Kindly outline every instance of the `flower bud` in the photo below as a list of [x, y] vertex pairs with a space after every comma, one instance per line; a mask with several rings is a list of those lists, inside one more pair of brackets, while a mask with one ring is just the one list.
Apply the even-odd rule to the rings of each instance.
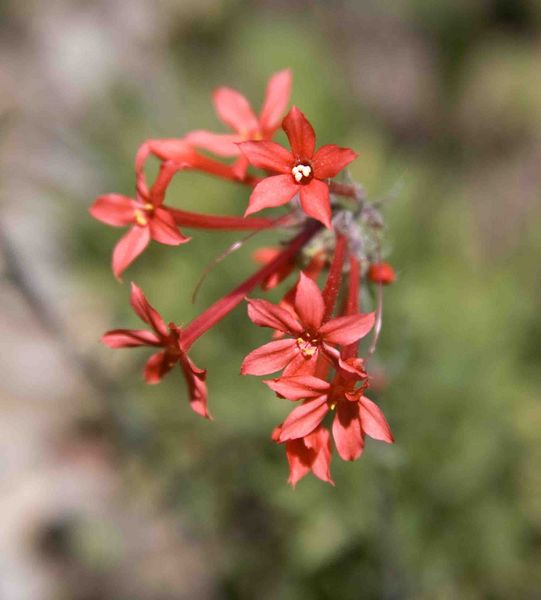
[[385, 262], [371, 264], [368, 271], [368, 279], [373, 282], [385, 285], [393, 283], [396, 279], [396, 274], [394, 268], [390, 264]]

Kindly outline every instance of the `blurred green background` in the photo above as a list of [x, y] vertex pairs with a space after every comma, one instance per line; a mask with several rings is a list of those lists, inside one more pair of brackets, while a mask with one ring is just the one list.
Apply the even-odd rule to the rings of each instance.
[[[3, 388], [5, 488], [0, 488], [0, 512], [13, 525], [1, 544], [0, 591], [6, 600], [37, 598], [161, 600], [183, 598], [352, 600], [356, 599], [532, 599], [541, 597], [541, 518], [540, 296], [541, 284], [541, 5], [534, 0], [348, 1], [128, 0], [85, 2], [17, 0], [0, 5], [2, 74], [1, 121], [3, 268]], [[293, 492], [286, 483], [288, 469], [283, 449], [269, 442], [270, 431], [291, 408], [256, 380], [237, 375], [243, 355], [266, 340], [269, 333], [249, 324], [242, 306], [195, 345], [192, 358], [209, 371], [211, 424], [190, 412], [182, 379], [175, 371], [158, 386], [145, 386], [140, 373], [146, 351], [112, 352], [96, 343], [104, 329], [138, 324], [128, 304], [128, 286], [115, 283], [109, 257], [120, 232], [92, 220], [85, 211], [95, 197], [105, 192], [134, 193], [133, 157], [145, 138], [178, 137], [195, 127], [221, 131], [210, 101], [213, 88], [225, 84], [243, 91], [258, 109], [269, 75], [287, 66], [293, 70], [293, 100], [313, 122], [320, 143], [339, 143], [361, 152], [350, 172], [376, 200], [386, 198], [389, 257], [400, 277], [386, 292], [382, 338], [371, 367], [383, 382], [376, 394], [397, 439], [394, 447], [370, 441], [359, 462], [332, 462], [336, 489], [308, 476]], [[194, 305], [189, 300], [203, 269], [239, 235], [193, 232], [193, 242], [176, 249], [153, 244], [124, 277], [137, 282], [166, 319], [185, 323], [252, 271], [251, 249], [277, 239], [267, 233], [257, 236], [212, 272]], [[170, 188], [169, 204], [203, 212], [242, 214], [248, 198], [245, 188], [192, 173], [179, 176]]]

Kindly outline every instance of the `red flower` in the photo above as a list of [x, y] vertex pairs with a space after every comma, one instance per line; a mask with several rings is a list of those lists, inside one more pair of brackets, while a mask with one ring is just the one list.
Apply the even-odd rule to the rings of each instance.
[[[331, 448], [331, 444], [329, 432], [326, 428], [319, 426], [310, 434], [303, 438], [291, 440], [286, 443], [286, 453], [290, 469], [290, 475], [288, 481], [294, 488], [298, 481], [312, 470], [315, 476], [334, 485], [330, 472]], [[273, 433], [273, 439], [277, 440], [280, 435], [280, 426]]]
[[[270, 140], [275, 132], [280, 126], [283, 114], [289, 101], [291, 86], [291, 71], [288, 69], [275, 73], [269, 80], [262, 109], [258, 118], [254, 113], [247, 99], [241, 94], [235, 90], [227, 87], [218, 88], [213, 95], [215, 109], [219, 118], [236, 133], [230, 134], [218, 134], [203, 130], [197, 130], [190, 133], [185, 137], [185, 141], [195, 146], [212, 152], [220, 156], [239, 156], [238, 143], [248, 140]], [[240, 179], [244, 178], [248, 165], [248, 160], [242, 155], [234, 165], [234, 172]]]
[[264, 382], [280, 396], [293, 400], [304, 400], [303, 404], [294, 409], [281, 426], [275, 441], [282, 442], [304, 438], [318, 428], [326, 415], [331, 411], [336, 410], [332, 428], [332, 433], [338, 453], [345, 460], [355, 460], [363, 452], [365, 435], [389, 443], [394, 441], [388, 424], [383, 414], [376, 404], [363, 395], [367, 387], [367, 379], [360, 378], [358, 373], [362, 371], [362, 359], [347, 359], [351, 366], [356, 368], [357, 374], [346, 371], [339, 370], [332, 384], [316, 377], [303, 375], [282, 378]]
[[178, 245], [188, 242], [191, 238], [185, 236], [179, 231], [174, 219], [168, 208], [163, 206], [165, 191], [174, 173], [181, 168], [178, 164], [171, 162], [162, 163], [159, 175], [149, 191], [144, 184], [139, 185], [135, 199], [118, 194], [108, 194], [98, 197], [89, 210], [90, 214], [98, 220], [113, 226], [121, 226], [132, 225], [131, 229], [118, 242], [113, 252], [112, 265], [115, 276], [119, 279], [122, 273], [143, 251], [152, 239], [167, 245]]
[[102, 342], [112, 348], [120, 348], [146, 346], [163, 348], [164, 349], [152, 355], [147, 362], [144, 371], [144, 376], [148, 384], [158, 383], [172, 368], [178, 362], [188, 385], [189, 398], [192, 409], [198, 414], [207, 418], [211, 418], [207, 408], [206, 371], [197, 367], [185, 352], [180, 342], [181, 329], [171, 322], [167, 327], [161, 316], [148, 302], [141, 289], [132, 282], [131, 293], [131, 304], [136, 314], [151, 327], [153, 331], [143, 330], [117, 329], [106, 332], [102, 337]]
[[268, 327], [285, 333], [293, 337], [273, 341], [254, 350], [244, 359], [241, 369], [241, 374], [263, 375], [272, 373], [285, 368], [284, 375], [292, 375], [300, 372], [313, 374], [317, 367], [319, 357], [337, 361], [338, 352], [332, 345], [348, 345], [358, 340], [367, 334], [374, 324], [374, 313], [343, 316], [323, 322], [325, 307], [323, 297], [316, 283], [301, 272], [297, 288], [293, 310], [288, 310], [264, 300], [248, 299], [248, 315], [256, 325]]
[[389, 263], [385, 262], [375, 263], [371, 265], [368, 271], [368, 277], [372, 282], [381, 284], [385, 285], [393, 283], [396, 279], [396, 274], [393, 267]]
[[306, 214], [323, 223], [326, 227], [331, 228], [331, 212], [328, 182], [323, 181], [335, 176], [357, 156], [353, 150], [332, 145], [324, 145], [315, 152], [315, 134], [311, 125], [302, 112], [295, 105], [283, 120], [283, 128], [287, 135], [291, 146], [291, 152], [275, 142], [269, 141], [249, 141], [238, 144], [241, 150], [252, 165], [278, 174], [264, 179], [256, 185], [251, 195], [245, 216], [269, 207], [276, 207], [287, 203], [299, 192], [301, 206]]

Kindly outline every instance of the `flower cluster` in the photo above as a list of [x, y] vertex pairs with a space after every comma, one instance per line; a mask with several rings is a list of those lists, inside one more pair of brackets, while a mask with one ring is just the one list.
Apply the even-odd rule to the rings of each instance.
[[[167, 324], [147, 300], [142, 290], [132, 282], [131, 305], [136, 314], [150, 329], [115, 329], [103, 334], [102, 342], [112, 348], [149, 346], [155, 349], [143, 369], [146, 382], [156, 384], [178, 363], [186, 382], [190, 404], [196, 413], [208, 419], [206, 371], [196, 366], [188, 354], [193, 343], [245, 300], [249, 319], [256, 325], [272, 329], [272, 340], [245, 356], [240, 373], [259, 376], [275, 374], [275, 378], [263, 381], [277, 396], [295, 404], [289, 416], [273, 431], [272, 440], [285, 446], [292, 485], [309, 472], [332, 484], [330, 465], [333, 441], [340, 458], [354, 461], [363, 451], [366, 435], [392, 444], [393, 439], [388, 423], [377, 405], [365, 395], [370, 382], [365, 359], [359, 356], [359, 341], [367, 336], [371, 341], [367, 353], [373, 353], [381, 325], [381, 286], [395, 281], [394, 268], [380, 260], [382, 218], [376, 205], [366, 201], [362, 187], [345, 179], [334, 179], [358, 156], [353, 150], [332, 144], [316, 148], [315, 129], [295, 105], [286, 113], [291, 90], [291, 72], [284, 69], [270, 78], [262, 109], [257, 116], [246, 98], [233, 89], [221, 87], [213, 95], [217, 115], [233, 133], [216, 133], [199, 128], [180, 138], [145, 140], [135, 157], [135, 198], [110, 193], [98, 197], [90, 208], [91, 216], [111, 226], [129, 228], [113, 249], [112, 268], [117, 279], [152, 241], [177, 247], [191, 241], [179, 228], [236, 231], [280, 230], [283, 239], [281, 247], [258, 249], [253, 255], [261, 267], [186, 325]], [[165, 205], [166, 193], [172, 178], [192, 169], [244, 186], [251, 192], [243, 216], [200, 214]], [[296, 279], [278, 304], [248, 296], [258, 287], [267, 292], [292, 276]], [[360, 309], [361, 279], [376, 289], [375, 311], [362, 313]], [[160, 169], [152, 185], [147, 184], [145, 167], [150, 156], [160, 160]], [[288, 205], [280, 217], [249, 216], [265, 209]], [[271, 140], [281, 126], [287, 137], [290, 149]]]

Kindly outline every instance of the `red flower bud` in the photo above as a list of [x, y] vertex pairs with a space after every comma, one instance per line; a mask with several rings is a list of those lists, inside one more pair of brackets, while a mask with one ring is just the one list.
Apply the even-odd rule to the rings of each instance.
[[375, 263], [371, 265], [368, 271], [368, 279], [375, 283], [379, 283], [385, 285], [393, 283], [396, 279], [396, 274], [394, 268], [390, 264], [385, 262]]

